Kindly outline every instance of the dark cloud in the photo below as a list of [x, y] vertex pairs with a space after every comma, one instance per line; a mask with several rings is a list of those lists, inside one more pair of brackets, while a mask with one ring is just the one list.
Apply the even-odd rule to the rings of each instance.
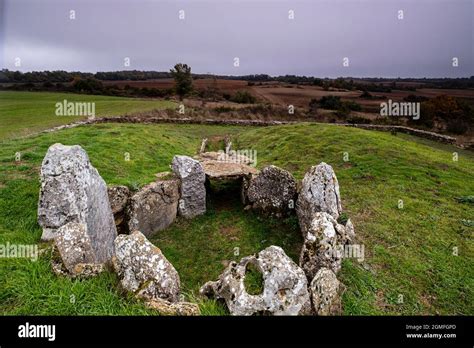
[[[2, 66], [12, 70], [58, 70], [105, 71], [131, 69], [146, 70], [167, 70], [177, 62], [185, 62], [191, 65], [194, 72], [239, 75], [256, 73], [281, 74], [300, 74], [326, 77], [353, 76], [420, 77], [443, 76], [450, 77], [474, 75], [473, 24], [473, 0], [440, 0], [394, 1], [388, 0], [236, 1], [216, 0], [210, 1], [80, 0], [0, 0], [1, 19], [0, 50], [3, 55]], [[459, 67], [453, 68], [451, 62], [453, 57], [459, 58]], [[343, 57], [349, 57], [349, 67], [342, 67]], [[130, 58], [131, 67], [123, 67], [126, 56]], [[185, 20], [179, 20], [179, 10], [185, 10]], [[294, 10], [295, 19], [288, 19], [288, 10]], [[399, 9], [404, 11], [404, 20], [397, 19]], [[21, 58], [21, 68], [16, 68], [15, 57]], [[240, 58], [240, 67], [234, 67], [234, 57]], [[75, 11], [76, 20], [69, 19], [71, 10]]]

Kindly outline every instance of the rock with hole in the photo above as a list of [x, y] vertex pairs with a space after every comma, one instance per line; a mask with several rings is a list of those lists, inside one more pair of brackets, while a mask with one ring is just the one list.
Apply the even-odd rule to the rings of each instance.
[[[200, 290], [201, 295], [224, 300], [231, 314], [236, 315], [268, 314], [273, 315], [302, 315], [309, 314], [311, 310], [310, 296], [307, 287], [307, 280], [302, 269], [289, 258], [280, 247], [271, 246], [258, 253], [258, 255], [245, 257], [238, 263], [232, 261], [216, 281], [207, 282]], [[248, 264], [252, 264], [262, 273], [263, 281], [263, 290], [261, 294], [252, 295], [247, 292], [244, 281], [246, 276]]]

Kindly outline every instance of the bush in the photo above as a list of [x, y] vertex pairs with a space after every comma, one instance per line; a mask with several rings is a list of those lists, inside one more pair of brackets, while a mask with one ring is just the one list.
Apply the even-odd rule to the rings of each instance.
[[73, 88], [77, 91], [84, 92], [90, 92], [90, 93], [102, 91], [104, 88], [102, 82], [93, 78], [88, 78], [84, 79], [80, 78], [76, 78], [72, 84]]
[[[362, 109], [361, 105], [355, 102], [351, 101], [342, 101], [339, 96], [335, 96], [329, 95], [331, 96], [324, 96], [317, 102], [321, 108], [326, 109], [332, 110], [336, 110], [340, 113], [347, 114], [351, 111], [361, 111]], [[310, 108], [312, 109], [316, 106], [315, 104], [316, 102], [313, 98], [310, 102]]]
[[246, 91], [237, 91], [230, 99], [232, 102], [249, 104], [254, 103], [256, 102], [256, 98], [253, 95]]
[[342, 107], [342, 102], [339, 96], [334, 96], [331, 95], [327, 96], [323, 96], [318, 102], [321, 108], [332, 110], [336, 110]]
[[461, 135], [466, 133], [469, 129], [469, 125], [466, 121], [460, 120], [449, 120], [447, 124], [447, 131], [454, 134]]

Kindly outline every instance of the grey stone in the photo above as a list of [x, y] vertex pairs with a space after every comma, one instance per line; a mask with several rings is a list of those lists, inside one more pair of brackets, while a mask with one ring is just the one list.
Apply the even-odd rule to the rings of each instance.
[[98, 263], [107, 263], [114, 254], [114, 240], [117, 234], [115, 225], [108, 197], [106, 184], [97, 171], [91, 164], [85, 151], [79, 146], [65, 146], [61, 144], [54, 144], [48, 150], [41, 167], [41, 187], [38, 208], [38, 221], [43, 230], [42, 240], [53, 240], [59, 228], [67, 223], [74, 222], [85, 224], [95, 258]]
[[262, 168], [260, 174], [251, 176], [250, 182], [243, 185], [249, 187], [245, 190], [248, 202], [253, 208], [262, 212], [268, 215], [273, 215], [280, 216], [289, 214], [294, 208], [297, 195], [297, 186], [294, 177], [287, 171], [272, 165]]
[[119, 233], [126, 233], [127, 231], [125, 224], [126, 216], [127, 209], [130, 196], [130, 191], [128, 187], [119, 185], [117, 186], [108, 186], [108, 194], [112, 212], [114, 216], [115, 224]]
[[321, 268], [316, 274], [310, 285], [310, 289], [314, 313], [321, 316], [334, 315], [338, 315], [342, 314], [342, 305], [341, 301], [342, 295], [345, 289], [344, 285], [339, 281], [333, 271], [327, 268]]
[[316, 212], [325, 212], [337, 219], [342, 210], [340, 197], [338, 180], [331, 166], [323, 162], [318, 165], [313, 167], [305, 175], [302, 181], [301, 189], [299, 193], [296, 207], [299, 221], [303, 234], [306, 232]]
[[346, 243], [345, 237], [347, 234], [345, 226], [338, 223], [330, 214], [323, 212], [314, 213], [313, 219], [304, 237], [304, 242], [300, 256], [300, 265], [306, 273], [308, 279], [312, 279], [320, 268], [325, 267], [330, 269], [336, 273], [340, 270], [343, 254], [343, 248]]
[[198, 215], [204, 214], [206, 211], [206, 196], [205, 183], [206, 177], [202, 166], [200, 162], [187, 156], [174, 156], [172, 163], [172, 171], [178, 176], [181, 181], [180, 186], [180, 197], [178, 208], [179, 214], [186, 218], [192, 218]]
[[161, 180], [147, 185], [131, 197], [128, 212], [128, 225], [130, 231], [138, 230], [146, 236], [151, 236], [172, 224], [176, 217], [179, 198], [179, 184], [178, 180]]
[[118, 213], [123, 212], [127, 205], [128, 200], [130, 195], [130, 191], [128, 187], [120, 185], [115, 186], [108, 186], [108, 194], [112, 212], [114, 215]]
[[54, 241], [55, 248], [58, 250], [62, 262], [65, 267], [70, 273], [74, 273], [74, 267], [80, 263], [94, 263], [97, 261], [92, 247], [92, 243], [87, 231], [87, 225], [85, 224], [72, 222], [60, 227], [56, 233]]
[[[271, 246], [259, 252], [257, 256], [249, 256], [241, 259], [239, 263], [231, 262], [224, 272], [220, 275], [218, 280], [213, 282], [207, 282], [200, 290], [201, 295], [225, 300], [231, 315], [250, 315], [259, 313], [277, 315], [302, 315], [309, 314], [311, 310], [310, 296], [307, 287], [307, 280], [301, 268], [288, 257], [280, 247]], [[251, 295], [246, 291], [244, 281], [248, 264], [253, 264], [263, 275], [263, 293], [256, 295]]]
[[144, 235], [138, 231], [134, 231], [129, 235], [120, 235], [116, 238], [115, 243], [116, 254], [113, 260], [114, 268], [119, 277], [122, 288], [135, 294], [137, 297], [148, 300], [161, 299], [171, 302], [178, 302], [180, 293], [180, 281], [178, 273], [173, 266], [162, 253], [161, 250], [148, 241]]

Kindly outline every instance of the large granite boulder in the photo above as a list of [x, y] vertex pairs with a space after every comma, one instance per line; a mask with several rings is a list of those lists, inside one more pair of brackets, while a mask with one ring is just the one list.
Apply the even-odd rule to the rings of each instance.
[[297, 195], [297, 186], [294, 177], [287, 171], [272, 165], [262, 168], [260, 174], [251, 176], [248, 184], [244, 183], [243, 187], [246, 188], [245, 192], [246, 199], [252, 208], [260, 211], [267, 215], [274, 215], [279, 217], [290, 213], [294, 208]]
[[114, 240], [117, 234], [113, 216], [109, 202], [106, 184], [97, 171], [91, 164], [86, 152], [79, 146], [67, 146], [60, 144], [54, 144], [48, 150], [41, 167], [41, 187], [38, 206], [38, 221], [43, 230], [42, 240], [51, 240], [55, 238], [59, 228], [71, 222], [86, 224], [86, 230], [96, 262], [103, 263], [109, 262], [114, 253]]
[[205, 183], [206, 177], [202, 166], [200, 162], [187, 156], [174, 156], [172, 163], [172, 171], [178, 176], [181, 181], [180, 186], [180, 197], [178, 208], [179, 214], [186, 218], [192, 218], [198, 215], [204, 214], [206, 211], [206, 194]]
[[128, 212], [128, 226], [130, 231], [138, 230], [148, 237], [153, 235], [157, 232], [167, 228], [176, 219], [179, 196], [179, 182], [175, 179], [163, 180], [157, 181], [145, 186], [131, 197]]
[[317, 315], [338, 315], [342, 314], [342, 294], [345, 289], [344, 285], [339, 281], [333, 271], [327, 268], [321, 268], [316, 274], [310, 285], [310, 289], [314, 313]]
[[161, 250], [148, 241], [144, 235], [138, 231], [134, 231], [129, 235], [119, 235], [115, 241], [115, 246], [116, 254], [113, 261], [114, 268], [120, 279], [120, 283], [122, 288], [133, 293], [138, 297], [147, 300], [162, 299], [173, 303], [179, 301], [180, 289], [180, 279], [178, 274], [173, 266], [162, 253]]
[[338, 180], [331, 166], [323, 162], [318, 165], [313, 167], [305, 175], [303, 179], [296, 206], [297, 213], [301, 229], [304, 235], [316, 212], [324, 212], [329, 214], [337, 220], [342, 210], [340, 197]]
[[[200, 290], [201, 295], [224, 300], [231, 314], [236, 315], [268, 314], [277, 315], [302, 315], [309, 314], [311, 310], [311, 305], [306, 276], [300, 267], [289, 258], [280, 247], [271, 246], [258, 253], [258, 255], [245, 257], [238, 263], [232, 261], [216, 281], [207, 282]], [[262, 273], [263, 281], [263, 293], [256, 295], [252, 295], [247, 292], [244, 281], [249, 263], [254, 265]]]

